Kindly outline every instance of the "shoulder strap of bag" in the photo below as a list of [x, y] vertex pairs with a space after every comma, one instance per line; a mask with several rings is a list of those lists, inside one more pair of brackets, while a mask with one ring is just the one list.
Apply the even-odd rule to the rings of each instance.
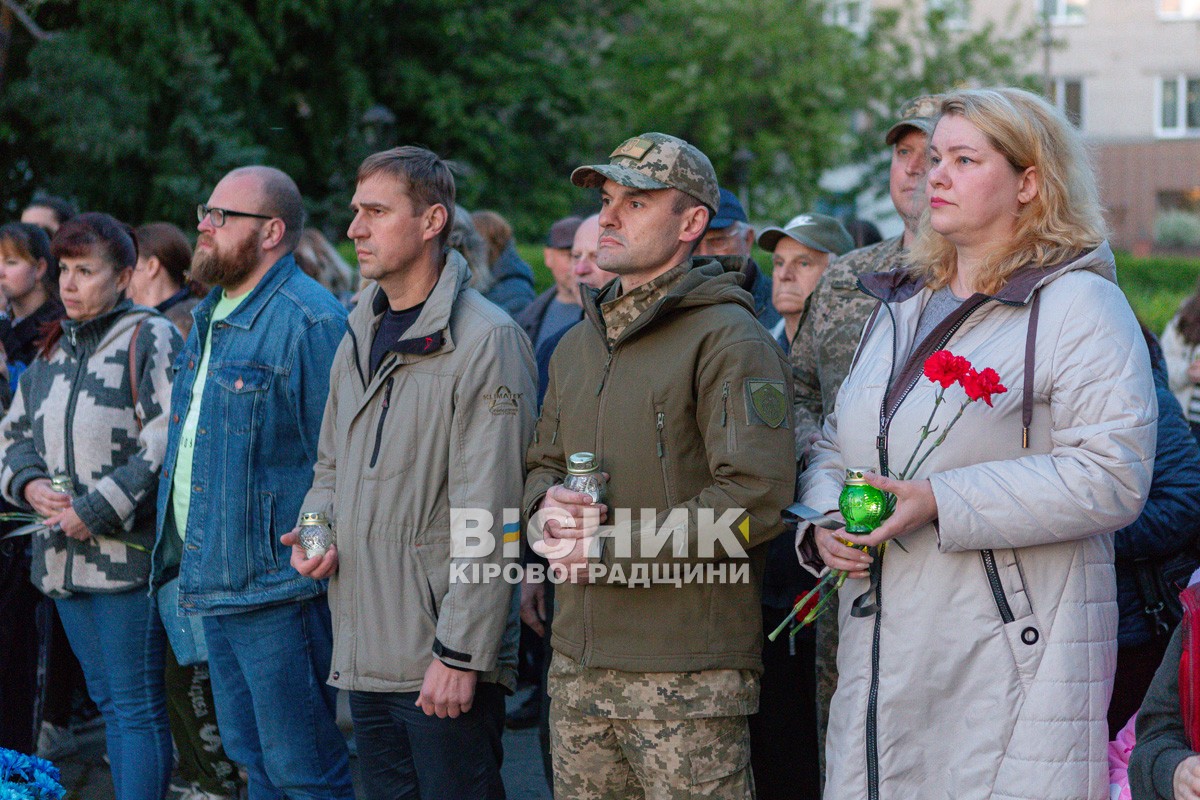
[[139, 433], [142, 428], [142, 419], [137, 415], [138, 393], [138, 384], [136, 370], [136, 347], [140, 331], [146, 320], [144, 317], [135, 327], [130, 341], [129, 350], [129, 370], [131, 393], [135, 420]]

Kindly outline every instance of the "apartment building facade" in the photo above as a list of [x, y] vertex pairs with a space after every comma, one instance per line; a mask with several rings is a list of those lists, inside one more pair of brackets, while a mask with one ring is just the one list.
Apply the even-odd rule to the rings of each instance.
[[[975, 0], [916, 0], [945, 8], [956, 17], [955, 24], [972, 27], [990, 20], [1002, 24], [1013, 18], [1018, 26], [1042, 25], [1052, 43], [1029, 67], [1030, 74], [1048, 77], [1053, 99], [1081, 129], [1094, 151], [1101, 190], [1108, 213], [1114, 246], [1141, 249], [1153, 242], [1155, 217], [1171, 209], [1200, 214], [1200, 0]], [[830, 8], [836, 19], [849, 27], [864, 25], [875, 8], [910, 6], [915, 0], [834, 0]]]

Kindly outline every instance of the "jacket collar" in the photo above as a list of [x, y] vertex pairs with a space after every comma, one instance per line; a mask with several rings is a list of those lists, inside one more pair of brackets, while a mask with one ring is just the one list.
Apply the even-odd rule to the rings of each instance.
[[[755, 314], [753, 298], [742, 286], [743, 276], [740, 272], [728, 270], [721, 260], [704, 257], [690, 259], [691, 268], [669, 293], [647, 309], [624, 330], [616, 344], [627, 340], [654, 321], [680, 309], [729, 302], [738, 303], [748, 310], [751, 315]], [[615, 278], [598, 289], [580, 286], [585, 318], [589, 320], [606, 342], [606, 327], [600, 307], [620, 295], [620, 278]]]
[[62, 319], [63, 343], [73, 353], [96, 350], [113, 329], [115, 324], [129, 311], [151, 311], [136, 305], [126, 298], [121, 300], [111, 309], [89, 320], [77, 321], [66, 318]]
[[191, 294], [190, 288], [185, 285], [179, 291], [155, 306], [155, 310], [161, 313], [164, 313], [188, 298]]
[[[1081, 253], [1061, 263], [1044, 267], [1028, 266], [1017, 270], [996, 294], [983, 296], [1010, 305], [1027, 305], [1035, 292], [1065, 274], [1081, 270], [1092, 271], [1116, 284], [1115, 259], [1108, 241], [1104, 241], [1093, 250]], [[858, 283], [860, 290], [869, 295], [888, 303], [904, 302], [917, 294], [925, 288], [924, 278], [913, 275], [906, 267], [887, 272], [871, 273], [860, 276]]]
[[[400, 354], [402, 362], [453, 350], [454, 344], [450, 329], [453, 307], [460, 293], [468, 287], [471, 274], [466, 259], [455, 250], [447, 250], [445, 264], [416, 321], [412, 325], [404, 338], [390, 346], [388, 351]], [[381, 318], [388, 307], [388, 299], [382, 288], [375, 285], [369, 303], [359, 303], [346, 322], [355, 336], [356, 351], [362, 350], [368, 353]], [[373, 381], [372, 376], [367, 376], [367, 384]], [[354, 357], [359, 358], [361, 354], [357, 351]], [[381, 366], [379, 375], [385, 371]]]
[[[247, 296], [224, 321], [229, 326], [249, 330], [273, 297], [283, 285], [299, 268], [292, 254], [288, 253], [275, 262], [252, 289]], [[194, 313], [197, 318], [209, 318], [221, 295], [221, 287], [215, 287], [196, 308]]]

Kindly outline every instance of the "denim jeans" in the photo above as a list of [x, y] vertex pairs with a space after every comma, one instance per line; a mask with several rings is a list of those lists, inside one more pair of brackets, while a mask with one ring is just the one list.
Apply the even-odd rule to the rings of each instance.
[[54, 601], [71, 646], [83, 669], [89, 694], [102, 713], [106, 727], [107, 751], [117, 800], [161, 800], [167, 790], [172, 767], [172, 745], [165, 702], [164, 667], [165, 631], [143, 588], [111, 594], [79, 594]]
[[209, 653], [209, 668], [219, 727], [226, 754], [248, 771], [249, 800], [353, 800], [348, 751], [344, 737], [336, 725], [336, 690], [326, 684], [332, 652], [331, 619], [326, 597], [283, 603], [238, 613], [203, 618]]
[[503, 800], [505, 793], [500, 772], [503, 753], [501, 738], [504, 726], [504, 690], [494, 683], [477, 684], [472, 708], [455, 719], [427, 715], [415, 705], [419, 692], [394, 693], [351, 691], [350, 702], [362, 782], [362, 800]]

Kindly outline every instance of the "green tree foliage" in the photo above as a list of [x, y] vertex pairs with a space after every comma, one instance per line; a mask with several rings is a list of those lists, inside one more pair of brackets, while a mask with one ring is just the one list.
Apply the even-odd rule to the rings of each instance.
[[[969, 29], [956, 24], [947, 9], [911, 0], [904, 7], [878, 10], [859, 47], [864, 56], [863, 68], [852, 94], [860, 99], [852, 161], [874, 165], [866, 174], [864, 184], [885, 185], [888, 159], [882, 144], [887, 130], [893, 123], [896, 111], [907, 99], [957, 88], [1005, 85], [1017, 85], [1037, 91], [1038, 82], [1030, 76], [1039, 36], [1037, 27], [1021, 27], [1016, 20], [1017, 6], [1013, 6], [1007, 21], [1001, 26], [991, 22]], [[970, 2], [959, 0], [968, 11]]]
[[37, 186], [76, 198], [82, 207], [107, 209], [134, 223], [159, 217], [190, 226], [194, 205], [230, 166], [256, 161], [277, 165], [296, 177], [316, 222], [336, 234], [345, 222], [357, 164], [368, 152], [399, 143], [423, 143], [459, 164], [460, 200], [471, 208], [492, 207], [507, 215], [525, 237], [539, 236], [548, 220], [588, 205], [591, 197], [568, 184], [571, 167], [603, 157], [628, 135], [656, 129], [686, 137], [709, 153], [725, 185], [750, 187], [754, 214], [779, 216], [814, 200], [820, 174], [833, 165], [879, 153], [880, 131], [903, 97], [960, 83], [1007, 80], [1021, 72], [1028, 37], [952, 30], [936, 15], [880, 13], [864, 38], [826, 22], [824, 0], [560, 0], [492, 0], [488, 4], [445, 0], [25, 0], [24, 7], [53, 38], [39, 42], [15, 29], [8, 48], [6, 83], [0, 96], [0, 167], [4, 209], [13, 213]]
[[627, 136], [651, 129], [682, 136], [703, 149], [713, 162], [723, 186], [788, 186], [782, 198], [758, 192], [764, 207], [752, 209], [755, 214], [785, 213], [775, 206], [813, 200], [821, 172], [847, 155], [848, 112], [859, 100], [852, 87], [863, 68], [863, 55], [852, 32], [823, 21], [824, 4], [816, 0], [678, 0], [670, 3], [645, 3], [627, 15], [597, 77], [600, 100], [594, 107], [593, 127], [607, 131], [601, 158]]

